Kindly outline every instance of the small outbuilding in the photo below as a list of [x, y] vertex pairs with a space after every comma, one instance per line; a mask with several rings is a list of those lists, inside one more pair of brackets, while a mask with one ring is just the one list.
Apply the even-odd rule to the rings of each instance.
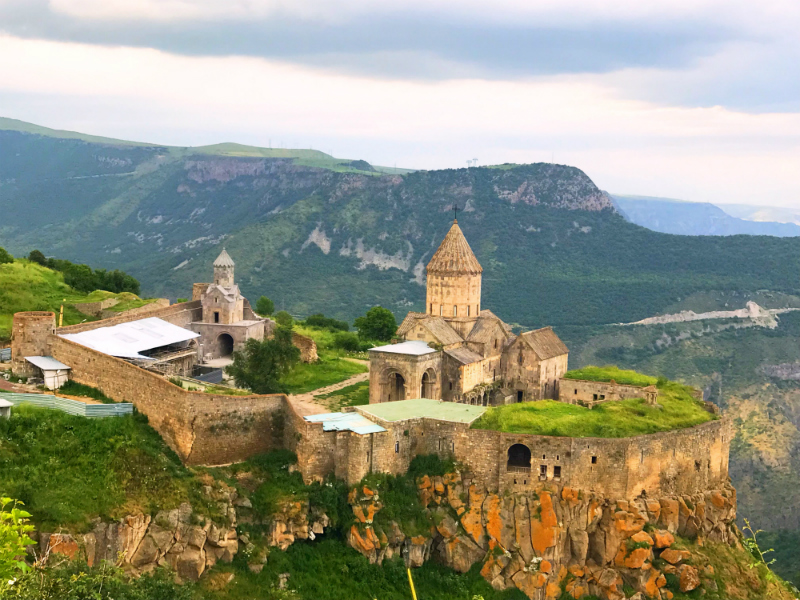
[[51, 390], [59, 389], [69, 378], [70, 367], [50, 356], [28, 356], [24, 359], [41, 372], [45, 387]]
[[0, 398], [0, 418], [10, 418], [11, 412], [11, 407], [14, 405], [10, 401]]

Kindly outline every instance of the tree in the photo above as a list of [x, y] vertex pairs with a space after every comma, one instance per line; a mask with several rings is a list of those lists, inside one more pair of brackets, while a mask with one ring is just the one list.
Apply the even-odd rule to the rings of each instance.
[[37, 249], [31, 251], [28, 257], [28, 260], [43, 266], [47, 266], [47, 260], [45, 256], [42, 252]]
[[341, 349], [350, 352], [356, 352], [360, 350], [360, 344], [358, 336], [354, 333], [350, 332], [339, 332], [334, 335], [333, 344], [334, 348]]
[[394, 315], [391, 311], [380, 306], [375, 306], [367, 311], [366, 315], [355, 319], [354, 324], [358, 330], [358, 334], [361, 339], [368, 340], [388, 341], [393, 337], [397, 329], [397, 324]]
[[5, 250], [4, 248], [0, 247], [0, 264], [13, 263], [14, 259], [12, 255]]
[[20, 508], [22, 503], [3, 496], [0, 500], [0, 582], [5, 582], [15, 579], [17, 575], [27, 571], [29, 567], [21, 558], [25, 556], [25, 547], [34, 543], [28, 535], [34, 528], [28, 522], [31, 515]]
[[267, 297], [262, 295], [258, 300], [256, 304], [256, 308], [255, 312], [262, 316], [269, 316], [273, 314], [274, 310], [274, 302]]
[[286, 311], [282, 310], [275, 315], [275, 319], [277, 323], [281, 326], [291, 328], [293, 324], [293, 319], [290, 314]]
[[234, 352], [232, 365], [226, 367], [226, 373], [232, 376], [238, 386], [248, 388], [258, 394], [265, 394], [286, 392], [286, 387], [280, 381], [300, 360], [300, 350], [292, 344], [292, 328], [280, 325], [275, 330], [273, 338], [261, 341], [252, 338], [246, 341], [244, 349], [240, 352]]

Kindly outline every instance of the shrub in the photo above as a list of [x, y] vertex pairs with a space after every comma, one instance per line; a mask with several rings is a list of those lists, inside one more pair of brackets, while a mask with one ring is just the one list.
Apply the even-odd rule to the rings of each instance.
[[43, 266], [46, 266], [47, 260], [45, 256], [40, 250], [34, 250], [29, 253], [28, 260]]
[[333, 344], [334, 348], [340, 349], [351, 352], [358, 352], [361, 348], [361, 343], [356, 334], [351, 332], [340, 332], [335, 334]]
[[0, 264], [14, 263], [14, 259], [12, 255], [7, 252], [4, 248], [0, 247]]
[[354, 324], [358, 331], [359, 337], [364, 340], [372, 340], [387, 341], [391, 340], [397, 329], [397, 323], [393, 313], [391, 311], [380, 306], [375, 306], [367, 311], [366, 315], [355, 319]]
[[274, 303], [271, 299], [267, 297], [262, 295], [258, 300], [256, 304], [255, 312], [262, 316], [269, 316], [273, 314], [274, 310]]
[[258, 394], [264, 394], [286, 392], [286, 387], [280, 380], [300, 361], [300, 350], [292, 344], [292, 331], [290, 327], [279, 325], [275, 330], [274, 338], [261, 341], [252, 338], [247, 341], [243, 351], [235, 352], [233, 356], [233, 363], [224, 370], [233, 377], [238, 387], [246, 387]]
[[314, 327], [322, 329], [327, 329], [333, 331], [341, 331], [345, 332], [349, 330], [349, 326], [347, 322], [326, 317], [322, 313], [318, 314], [312, 315], [305, 319], [305, 326]]
[[16, 575], [28, 570], [26, 563], [18, 558], [26, 554], [26, 547], [35, 543], [28, 535], [34, 528], [27, 523], [31, 515], [20, 508], [21, 503], [3, 496], [0, 500], [0, 592], [6, 581], [14, 579]]
[[275, 319], [278, 324], [284, 327], [289, 327], [289, 328], [293, 326], [294, 321], [290, 314], [286, 311], [280, 311], [275, 315]]

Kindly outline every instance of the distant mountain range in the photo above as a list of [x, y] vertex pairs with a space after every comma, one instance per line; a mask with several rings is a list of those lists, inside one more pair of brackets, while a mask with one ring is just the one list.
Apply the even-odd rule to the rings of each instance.
[[744, 234], [749, 235], [765, 235], [781, 237], [793, 237], [800, 236], [800, 210], [740, 205], [698, 203], [657, 197], [611, 195], [618, 210], [631, 222], [658, 232], [681, 235], [724, 236]]

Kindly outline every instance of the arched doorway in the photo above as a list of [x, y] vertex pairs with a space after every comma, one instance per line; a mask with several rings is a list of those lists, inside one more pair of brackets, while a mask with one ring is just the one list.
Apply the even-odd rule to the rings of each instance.
[[224, 333], [218, 336], [217, 340], [217, 344], [219, 351], [219, 357], [222, 358], [232, 355], [234, 347], [234, 341], [231, 335]]
[[389, 401], [405, 400], [406, 396], [405, 385], [405, 378], [399, 373], [395, 372], [389, 376]]
[[514, 444], [509, 448], [508, 453], [507, 470], [517, 472], [530, 472], [531, 462], [531, 452], [529, 448], [522, 444]]
[[421, 387], [421, 398], [434, 399], [434, 388], [435, 384], [433, 372], [427, 371], [423, 373]]

